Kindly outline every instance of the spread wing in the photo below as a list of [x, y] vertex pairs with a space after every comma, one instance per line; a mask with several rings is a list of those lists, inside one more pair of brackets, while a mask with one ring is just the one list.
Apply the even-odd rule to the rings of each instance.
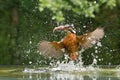
[[42, 41], [38, 43], [38, 46], [40, 54], [46, 57], [48, 57], [59, 58], [63, 56], [63, 50], [62, 52], [63, 47], [61, 42], [52, 42], [46, 41]]
[[92, 32], [88, 33], [78, 36], [77, 37], [79, 43], [81, 47], [87, 49], [85, 48], [90, 48], [91, 47], [95, 44], [102, 38], [103, 38], [104, 34], [104, 32], [103, 28], [98, 28]]

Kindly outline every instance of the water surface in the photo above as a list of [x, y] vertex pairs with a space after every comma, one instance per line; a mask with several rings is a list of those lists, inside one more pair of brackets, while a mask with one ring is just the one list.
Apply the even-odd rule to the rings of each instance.
[[[60, 67], [59, 70], [57, 66], [57, 68], [47, 67], [39, 67], [31, 66], [33, 67], [29, 66], [1, 66], [0, 69], [0, 80], [120, 80], [120, 70], [115, 68], [95, 68], [89, 69], [91, 68], [84, 68], [80, 70], [79, 69], [75, 69], [70, 71], [70, 70], [67, 71], [66, 69], [66, 71], [63, 69], [60, 70]], [[64, 68], [63, 66], [62, 68]]]

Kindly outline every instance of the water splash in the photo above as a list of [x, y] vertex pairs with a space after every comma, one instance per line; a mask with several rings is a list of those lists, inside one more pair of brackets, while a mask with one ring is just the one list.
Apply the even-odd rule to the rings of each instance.
[[[89, 71], [87, 70], [92, 71], [93, 71], [97, 69], [99, 67], [95, 67], [97, 66], [97, 61], [95, 57], [94, 56], [94, 55], [93, 54], [94, 60], [93, 58], [93, 63], [91, 65], [87, 66], [83, 66], [82, 56], [80, 55], [86, 50], [82, 49], [79, 51], [79, 58], [76, 62], [72, 61], [69, 61], [69, 56], [65, 54], [64, 57], [65, 58], [62, 62], [58, 60], [58, 61], [51, 60], [50, 65], [48, 68], [40, 69], [33, 69], [25, 68], [23, 72], [27, 73], [25, 72], [29, 73], [27, 72], [32, 73], [39, 73], [49, 71], [54, 72], [58, 71], [62, 71], [65, 72], [63, 71], [68, 72], [80, 72]], [[29, 62], [30, 64], [33, 62]]]
[[67, 61], [62, 61], [61, 64], [59, 60], [56, 65], [57, 66], [55, 66], [49, 70], [54, 71], [63, 71], [74, 72], [72, 71], [77, 72], [89, 71], [87, 70], [91, 71], [92, 69], [92, 71], [97, 69], [99, 67], [95, 66], [97, 65], [97, 61], [94, 57], [93, 62], [91, 65], [87, 66], [83, 66], [82, 56], [81, 55], [84, 51], [84, 49], [81, 49], [81, 51], [79, 51], [79, 58], [77, 62], [77, 63], [73, 61], [69, 61], [68, 63], [68, 58], [69, 58], [66, 54], [65, 56], [65, 60]]

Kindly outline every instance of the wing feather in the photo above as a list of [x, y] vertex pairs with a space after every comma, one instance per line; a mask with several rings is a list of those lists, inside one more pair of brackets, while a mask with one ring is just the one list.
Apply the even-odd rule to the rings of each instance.
[[103, 38], [104, 34], [104, 32], [103, 28], [98, 28], [92, 32], [88, 33], [78, 36], [77, 37], [79, 43], [81, 47], [87, 49], [85, 48], [90, 48], [91, 47], [95, 44], [102, 38]]
[[63, 48], [61, 43], [59, 42], [54, 42], [44, 41], [40, 41], [38, 44], [38, 46], [40, 54], [46, 57], [48, 57], [59, 58], [63, 56], [63, 53], [62, 48]]

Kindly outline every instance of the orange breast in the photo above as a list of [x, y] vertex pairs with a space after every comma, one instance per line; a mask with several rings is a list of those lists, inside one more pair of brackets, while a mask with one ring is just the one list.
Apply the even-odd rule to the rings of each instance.
[[66, 50], [68, 54], [73, 53], [78, 51], [78, 42], [75, 34], [72, 33], [68, 33], [66, 37], [63, 39], [63, 43]]

